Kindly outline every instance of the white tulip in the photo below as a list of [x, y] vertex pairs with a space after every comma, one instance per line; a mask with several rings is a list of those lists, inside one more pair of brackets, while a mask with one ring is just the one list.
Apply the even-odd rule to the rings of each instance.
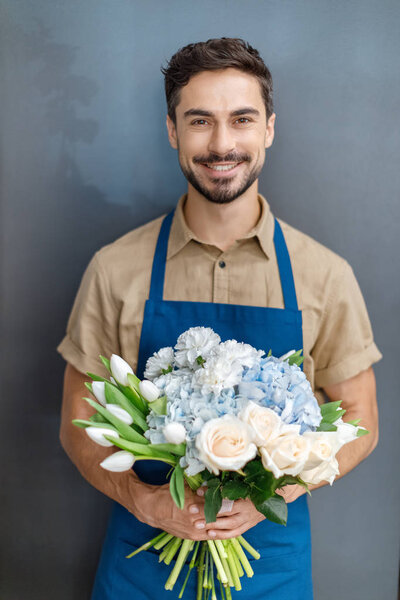
[[110, 368], [113, 376], [118, 383], [124, 386], [128, 386], [128, 382], [127, 375], [129, 373], [133, 375], [134, 373], [132, 369], [128, 363], [123, 359], [117, 355], [113, 354], [110, 360]]
[[99, 381], [93, 381], [92, 384], [92, 391], [97, 400], [101, 405], [105, 407], [106, 406], [105, 389], [105, 382]]
[[181, 423], [175, 422], [171, 422], [164, 427], [163, 432], [166, 439], [168, 443], [175, 444], [179, 444], [185, 441], [186, 437], [186, 432], [185, 428]]
[[104, 438], [104, 434], [112, 437], [119, 438], [118, 434], [115, 430], [101, 427], [90, 426], [85, 429], [88, 436], [95, 442], [100, 445], [106, 447], [110, 447], [114, 444], [108, 440]]
[[119, 405], [115, 404], [108, 403], [107, 405], [106, 403], [106, 409], [112, 414], [123, 422], [129, 425], [133, 424], [133, 420], [129, 413]]
[[282, 361], [286, 360], [288, 358], [296, 352], [295, 350], [292, 350], [279, 357], [279, 360]]
[[148, 402], [152, 402], [156, 400], [160, 395], [160, 391], [154, 383], [148, 380], [144, 380], [139, 383], [139, 389], [140, 393]]
[[117, 451], [109, 456], [100, 463], [100, 466], [106, 470], [114, 472], [121, 472], [129, 470], [133, 465], [135, 461], [135, 457], [132, 453], [125, 451]]

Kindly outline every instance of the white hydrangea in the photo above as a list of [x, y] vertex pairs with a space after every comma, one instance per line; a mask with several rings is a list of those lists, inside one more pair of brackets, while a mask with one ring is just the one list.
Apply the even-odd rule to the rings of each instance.
[[211, 352], [221, 341], [220, 336], [214, 332], [211, 328], [201, 327], [192, 327], [180, 335], [175, 346], [175, 362], [178, 367], [188, 367], [195, 370], [202, 366], [198, 364], [197, 359], [200, 355], [206, 361]]
[[174, 357], [174, 351], [172, 347], [165, 347], [154, 353], [152, 357], [147, 360], [146, 367], [144, 374], [144, 378], [151, 381], [162, 374], [163, 370], [166, 370], [173, 365]]

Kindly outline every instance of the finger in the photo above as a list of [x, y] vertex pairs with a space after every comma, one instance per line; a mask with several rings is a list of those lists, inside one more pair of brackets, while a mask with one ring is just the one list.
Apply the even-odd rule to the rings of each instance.
[[234, 529], [227, 530], [221, 529], [213, 529], [208, 531], [209, 539], [230, 539], [241, 535], [247, 531], [252, 525], [249, 525], [249, 523], [246, 523]]
[[206, 524], [206, 528], [208, 531], [216, 529], [223, 530], [230, 530], [239, 527], [243, 524], [249, 520], [242, 514], [238, 514], [238, 515], [223, 517], [217, 519], [214, 523], [210, 523]]

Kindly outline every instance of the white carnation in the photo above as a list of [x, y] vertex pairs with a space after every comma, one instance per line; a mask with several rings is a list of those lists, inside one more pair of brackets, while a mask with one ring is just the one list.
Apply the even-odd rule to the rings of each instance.
[[178, 367], [189, 367], [193, 369], [199, 368], [201, 366], [197, 363], [197, 359], [200, 355], [205, 361], [208, 357], [212, 349], [220, 343], [220, 336], [215, 333], [211, 328], [201, 327], [194, 327], [189, 329], [180, 335], [175, 346], [176, 351], [175, 356], [175, 360]]
[[165, 347], [154, 353], [152, 357], [147, 360], [146, 367], [144, 374], [144, 378], [152, 381], [154, 379], [159, 376], [173, 364], [174, 356], [174, 351], [172, 347]]
[[223, 356], [217, 356], [209, 359], [205, 364], [203, 368], [197, 370], [193, 378], [193, 384], [201, 387], [203, 395], [211, 392], [218, 394], [225, 388], [231, 388], [238, 384], [241, 380], [243, 369], [242, 365], [237, 362], [231, 362]]
[[212, 350], [212, 355], [222, 356], [227, 360], [233, 362], [237, 362], [244, 366], [251, 368], [258, 363], [260, 359], [265, 353], [263, 350], [257, 350], [251, 345], [233, 340], [227, 340]]

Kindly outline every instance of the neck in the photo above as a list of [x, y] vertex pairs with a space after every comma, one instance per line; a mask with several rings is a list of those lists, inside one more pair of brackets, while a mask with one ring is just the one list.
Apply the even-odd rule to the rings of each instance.
[[255, 227], [261, 215], [261, 209], [258, 199], [258, 181], [255, 181], [251, 187], [241, 196], [226, 204], [218, 204], [209, 201], [189, 184], [187, 198], [183, 210], [187, 225], [198, 238], [208, 244], [214, 245], [223, 251], [227, 250], [236, 240], [241, 238]]

